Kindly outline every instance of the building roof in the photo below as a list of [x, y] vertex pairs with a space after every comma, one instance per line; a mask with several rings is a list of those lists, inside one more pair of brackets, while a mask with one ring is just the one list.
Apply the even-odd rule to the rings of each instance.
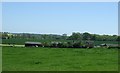
[[106, 44], [104, 43], [99, 45], [104, 46], [102, 45], [110, 46], [118, 46], [118, 44]]
[[41, 42], [25, 42], [25, 44], [41, 44]]
[[118, 44], [106, 44], [109, 46], [118, 46]]

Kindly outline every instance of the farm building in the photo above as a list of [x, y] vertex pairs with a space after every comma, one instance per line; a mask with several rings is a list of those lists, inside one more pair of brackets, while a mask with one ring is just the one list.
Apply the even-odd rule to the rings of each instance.
[[42, 47], [43, 46], [42, 43], [38, 42], [25, 42], [25, 47]]
[[100, 44], [101, 47], [113, 48], [118, 48], [120, 46], [117, 44], [107, 44], [103, 43], [105, 44]]
[[100, 47], [104, 47], [107, 48], [109, 46], [105, 43], [101, 44], [100, 43]]
[[119, 48], [119, 45], [117, 44], [107, 44], [108, 48]]

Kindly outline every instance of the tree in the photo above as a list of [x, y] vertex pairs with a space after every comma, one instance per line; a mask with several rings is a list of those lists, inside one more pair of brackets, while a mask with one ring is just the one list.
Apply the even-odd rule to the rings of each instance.
[[78, 33], [73, 32], [71, 36], [68, 38], [74, 41], [79, 40], [79, 41], [83, 39], [82, 38], [81, 34], [77, 32]]
[[92, 36], [90, 33], [86, 32], [84, 33], [83, 34], [83, 40], [90, 40]]
[[67, 39], [67, 34], [62, 34], [62, 39], [66, 39], [65, 40]]
[[10, 33], [7, 32], [3, 32], [2, 35], [3, 40], [4, 39], [8, 39], [9, 38], [8, 34]]
[[120, 36], [118, 36], [116, 40], [119, 41], [120, 41]]
[[81, 41], [77, 42], [74, 42], [73, 45], [74, 48], [78, 48], [82, 47], [81, 42]]
[[96, 38], [96, 35], [94, 35], [96, 34], [92, 35], [91, 40], [94, 40], [95, 42]]

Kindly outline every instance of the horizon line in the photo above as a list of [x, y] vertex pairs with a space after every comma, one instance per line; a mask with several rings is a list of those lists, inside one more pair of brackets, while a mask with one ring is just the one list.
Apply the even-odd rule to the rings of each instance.
[[3, 32], [14, 33], [19, 33], [17, 34], [22, 33], [35, 34], [52, 34], [57, 35], [61, 35], [65, 34], [70, 35], [73, 33], [86, 33], [86, 32], [91, 34], [102, 35], [120, 35], [118, 34], [111, 34], [101, 33], [103, 34], [98, 33], [94, 33], [86, 31], [84, 32], [80, 32], [74, 31], [69, 34], [67, 33], [46, 33], [34, 32], [14, 32], [2, 31], [3, 34]]

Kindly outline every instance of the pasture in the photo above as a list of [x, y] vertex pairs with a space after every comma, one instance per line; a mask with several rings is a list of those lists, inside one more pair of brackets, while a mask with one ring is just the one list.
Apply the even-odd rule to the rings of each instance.
[[79, 49], [73, 48], [75, 49], [67, 48], [44, 48], [38, 47], [40, 48], [30, 47], [2, 47], [2, 70], [5, 71], [117, 71], [118, 69], [118, 50], [116, 49], [96, 48], [88, 49]]

